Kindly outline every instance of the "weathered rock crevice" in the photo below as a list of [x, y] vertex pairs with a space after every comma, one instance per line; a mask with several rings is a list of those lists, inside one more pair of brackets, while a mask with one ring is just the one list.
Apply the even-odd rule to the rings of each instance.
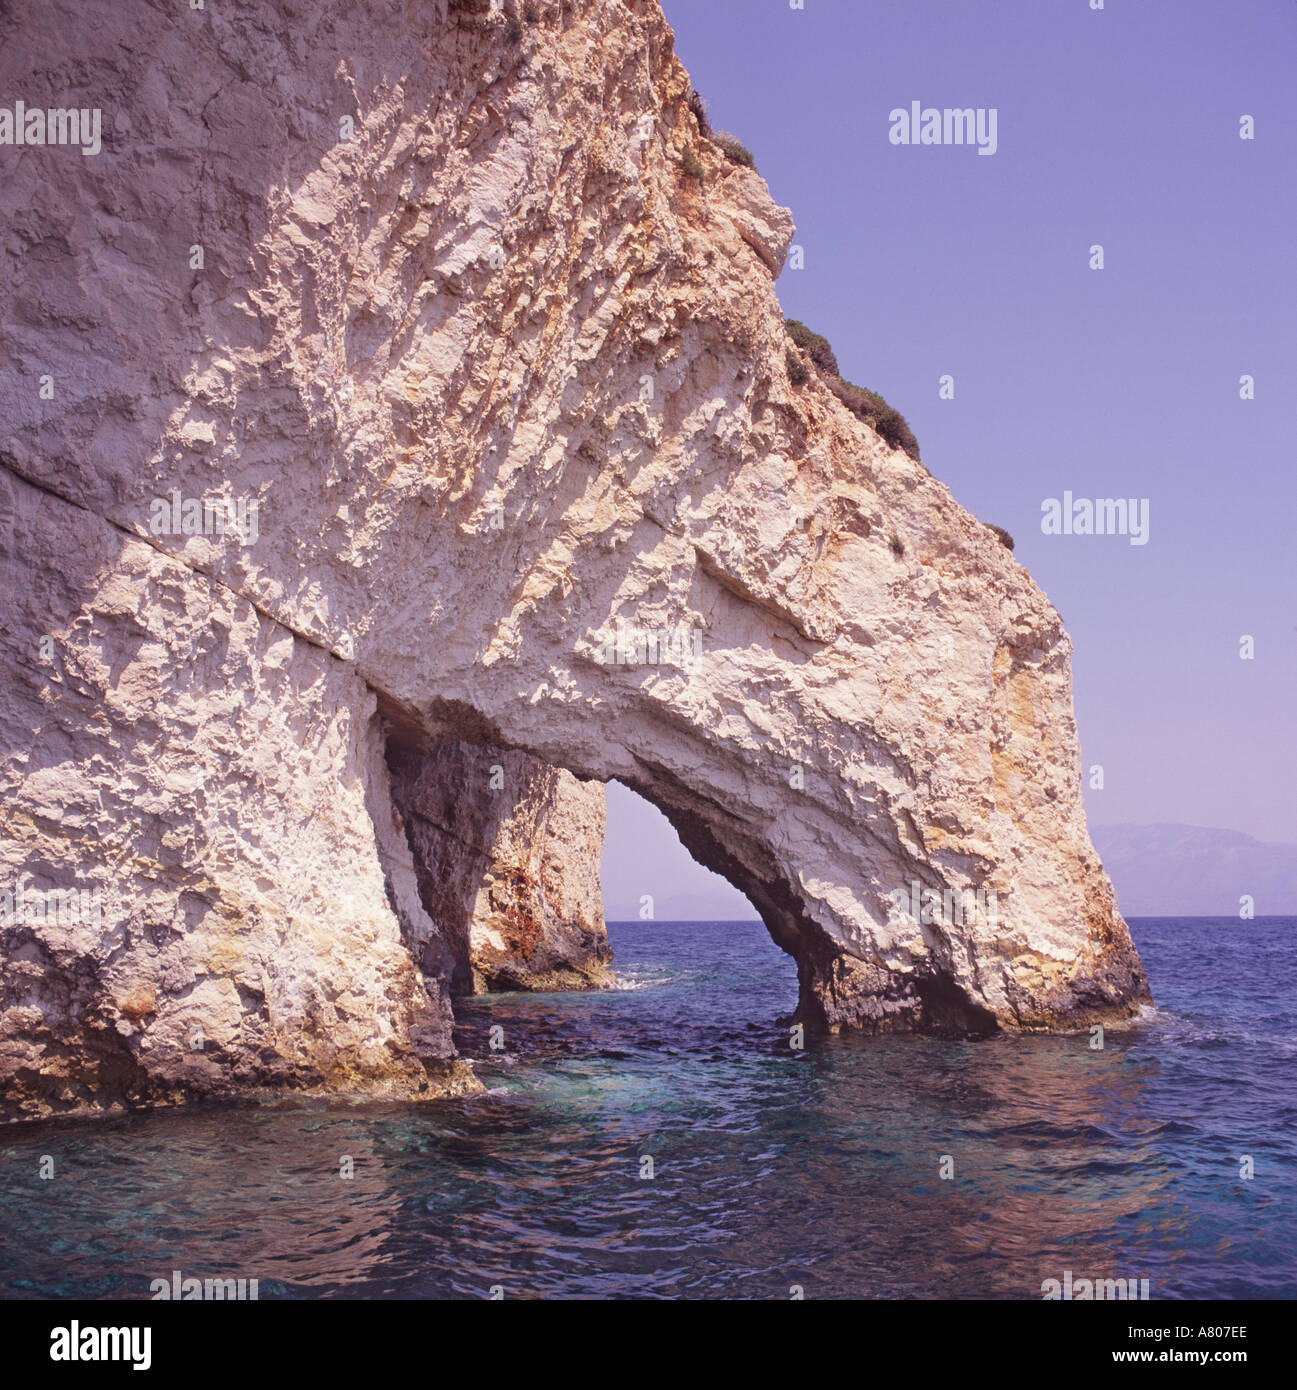
[[396, 809], [415, 862], [420, 893], [428, 916], [440, 924], [448, 958], [420, 956], [420, 966], [433, 981], [448, 981], [451, 994], [601, 988], [615, 983], [607, 964], [612, 958], [604, 924], [599, 874], [605, 821], [603, 788], [516, 751], [463, 743], [446, 744], [428, 753], [392, 742], [388, 750]]

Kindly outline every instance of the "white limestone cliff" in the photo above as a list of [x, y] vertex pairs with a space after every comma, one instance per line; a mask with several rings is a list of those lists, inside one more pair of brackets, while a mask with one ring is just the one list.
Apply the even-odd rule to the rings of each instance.
[[[923, 468], [852, 416], [816, 377], [794, 386], [775, 283], [793, 228], [762, 182], [701, 135], [657, 0], [544, 0], [494, 16], [487, 1], [266, 6], [239, 0], [193, 12], [133, 4], [97, 12], [95, 25], [50, 26], [34, 0], [0, 14], [0, 88], [33, 106], [102, 108], [103, 149], [5, 148], [0, 447], [0, 797], [0, 891], [94, 889], [113, 900], [112, 920], [2, 922], [0, 1085], [4, 1115], [290, 1087], [347, 1095], [430, 1095], [475, 1084], [450, 1046], [451, 945], [425, 909], [386, 767], [389, 748], [471, 744], [513, 750], [593, 782], [620, 779], [662, 807], [694, 854], [743, 889], [800, 968], [799, 1014], [810, 1026], [988, 1031], [1064, 1028], [1128, 1018], [1148, 996], [1144, 974], [1084, 824], [1067, 639], [1056, 613], [1009, 551]], [[924, 891], [984, 895], [964, 921], [896, 908]], [[206, 534], [185, 534], [208, 498]]]

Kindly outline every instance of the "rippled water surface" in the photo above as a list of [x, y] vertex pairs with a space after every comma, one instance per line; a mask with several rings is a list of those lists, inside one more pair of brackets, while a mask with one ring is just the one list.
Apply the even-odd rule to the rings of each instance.
[[[1196, 919], [1139, 919], [1133, 926], [1160, 1008], [1095, 1052], [1086, 1038], [998, 1038], [982, 1042], [836, 1037], [792, 1052], [782, 1019], [796, 1002], [795, 970], [757, 924], [637, 924], [611, 927], [622, 991], [579, 995], [495, 996], [460, 1003], [460, 1044], [491, 1093], [425, 1107], [212, 1109], [0, 1131], [0, 1293], [12, 1297], [147, 1297], [149, 1281], [179, 1269], [189, 1276], [259, 1278], [261, 1297], [463, 1297], [612, 1296], [786, 1297], [795, 1283], [810, 1297], [1031, 1297], [1049, 1277], [1149, 1278], [1153, 1297], [1297, 1297], [1297, 919]], [[488, 1029], [504, 1026], [504, 1052], [490, 1051]], [[56, 1179], [40, 1180], [41, 1155], [55, 1158]], [[343, 1154], [354, 1160], [354, 1179], [338, 1177]], [[1241, 1156], [1251, 1155], [1256, 1177], [1240, 1177]], [[943, 1154], [953, 1161], [953, 1179], [938, 1177]]]

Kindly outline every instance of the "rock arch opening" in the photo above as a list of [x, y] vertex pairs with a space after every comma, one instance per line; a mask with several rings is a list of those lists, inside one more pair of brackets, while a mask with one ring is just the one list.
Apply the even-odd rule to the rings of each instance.
[[[651, 866], [641, 863], [629, 892], [619, 883], [616, 909], [608, 915], [601, 882], [607, 827], [606, 786], [528, 751], [482, 741], [479, 721], [456, 710], [453, 727], [477, 736], [438, 742], [402, 715], [388, 715], [384, 746], [393, 815], [408, 848], [423, 913], [418, 926], [401, 919], [417, 963], [432, 991], [445, 990], [451, 997], [505, 991], [542, 991], [599, 988], [613, 984], [606, 920], [658, 919], [659, 901], [677, 920], [690, 915], [650, 886]], [[818, 927], [761, 836], [761, 826], [722, 811], [680, 777], [640, 756], [634, 774], [608, 779], [619, 808], [658, 814], [691, 864], [706, 876], [735, 920], [759, 920], [798, 969], [797, 1019], [814, 1031], [916, 1029], [938, 1033], [987, 1034], [999, 1026], [993, 1013], [935, 970], [905, 978], [880, 963], [846, 953]]]
[[775, 943], [796, 962], [798, 977], [797, 1019], [812, 1031], [915, 1029], [938, 1033], [987, 1034], [998, 1026], [993, 1015], [964, 994], [957, 985], [938, 976], [902, 978], [881, 963], [847, 953], [815, 921], [808, 902], [788, 878], [762, 831], [770, 827], [732, 815], [719, 815], [681, 779], [645, 764], [641, 776], [625, 784], [662, 813], [693, 860], [730, 884], [750, 903]]
[[600, 879], [607, 922], [668, 921], [705, 922], [759, 921], [759, 914], [750, 901], [721, 876], [700, 863], [687, 851], [672, 825], [653, 804], [615, 779], [605, 787], [607, 818]]

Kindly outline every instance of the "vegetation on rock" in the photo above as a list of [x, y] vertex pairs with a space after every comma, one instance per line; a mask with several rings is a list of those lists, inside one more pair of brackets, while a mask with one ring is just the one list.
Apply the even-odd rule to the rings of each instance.
[[836, 357], [828, 340], [797, 320], [785, 319], [785, 325], [789, 336], [810, 358], [823, 377], [827, 386], [852, 413], [867, 423], [891, 446], [900, 449], [917, 461], [920, 457], [918, 442], [904, 417], [879, 394], [841, 378]]

